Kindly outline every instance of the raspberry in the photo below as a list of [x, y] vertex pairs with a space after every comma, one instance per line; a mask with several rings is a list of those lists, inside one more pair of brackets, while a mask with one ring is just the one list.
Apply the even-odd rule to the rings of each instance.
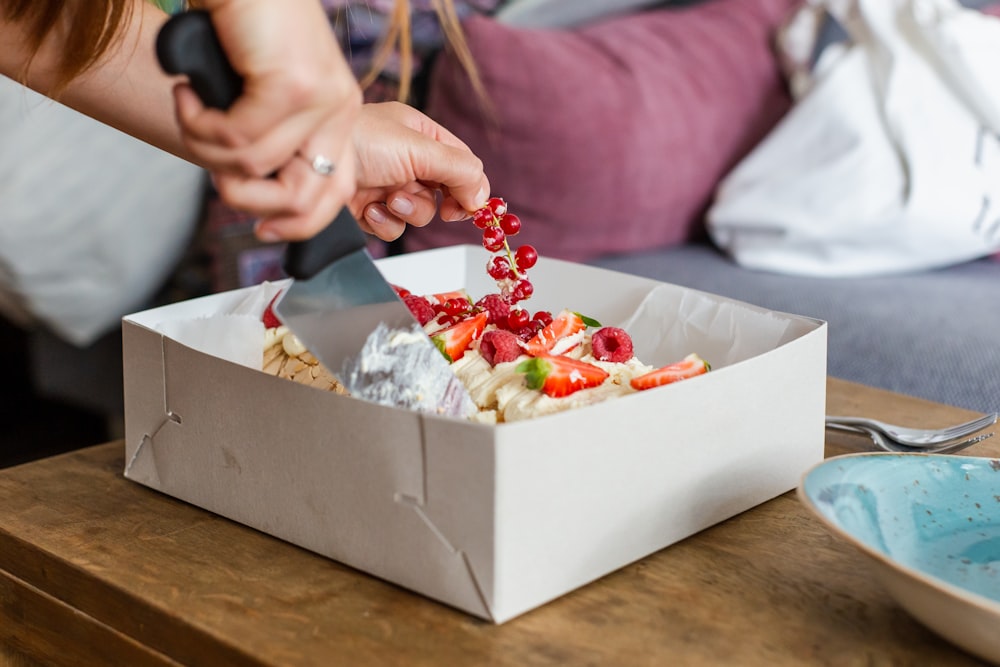
[[435, 312], [433, 308], [426, 298], [411, 294], [403, 298], [404, 302], [414, 316], [422, 326], [426, 324], [435, 317]]
[[480, 299], [476, 304], [476, 306], [488, 312], [488, 323], [500, 326], [506, 323], [510, 310], [509, 304], [498, 294], [488, 294]]
[[509, 331], [497, 329], [488, 331], [481, 336], [480, 343], [480, 352], [484, 359], [492, 366], [502, 363], [516, 360], [522, 353], [518, 336]]
[[634, 356], [632, 339], [625, 330], [615, 327], [605, 327], [593, 333], [591, 341], [593, 357], [601, 361], [619, 363], [625, 363]]

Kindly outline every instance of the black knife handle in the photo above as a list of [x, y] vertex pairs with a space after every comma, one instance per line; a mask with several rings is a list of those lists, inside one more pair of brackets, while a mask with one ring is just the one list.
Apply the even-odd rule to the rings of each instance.
[[231, 66], [219, 41], [207, 11], [193, 10], [174, 15], [162, 27], [156, 40], [156, 54], [163, 69], [170, 74], [187, 76], [192, 87], [206, 106], [224, 110], [229, 108], [241, 95], [243, 86], [242, 78]]
[[[170, 74], [187, 76], [192, 87], [206, 106], [226, 110], [237, 100], [242, 92], [243, 80], [232, 67], [219, 41], [208, 12], [201, 10], [190, 10], [173, 15], [160, 29], [156, 43], [156, 54], [162, 68]], [[341, 257], [366, 247], [367, 238], [348, 208], [344, 206], [333, 221], [309, 240], [288, 243], [284, 260], [284, 270], [290, 276], [300, 279], [310, 278], [320, 270]]]

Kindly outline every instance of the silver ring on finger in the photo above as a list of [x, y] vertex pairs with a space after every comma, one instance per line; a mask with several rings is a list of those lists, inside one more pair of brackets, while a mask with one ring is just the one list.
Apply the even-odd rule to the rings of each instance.
[[311, 159], [300, 153], [305, 160], [309, 163], [313, 171], [321, 176], [328, 177], [334, 173], [336, 167], [334, 162], [322, 154], [317, 154]]

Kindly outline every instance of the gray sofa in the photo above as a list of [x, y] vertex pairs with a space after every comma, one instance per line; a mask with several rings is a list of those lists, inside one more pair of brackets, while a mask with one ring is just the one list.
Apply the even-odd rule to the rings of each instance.
[[829, 322], [828, 375], [973, 410], [992, 413], [1000, 408], [1000, 259], [987, 258], [945, 269], [896, 276], [842, 279], [807, 278], [746, 270], [709, 245], [694, 244], [645, 253], [601, 258], [591, 264], [731, 297], [775, 310], [818, 318]]

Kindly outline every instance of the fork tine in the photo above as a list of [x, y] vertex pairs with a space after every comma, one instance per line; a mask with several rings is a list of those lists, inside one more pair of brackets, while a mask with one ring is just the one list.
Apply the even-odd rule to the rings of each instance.
[[946, 429], [949, 432], [956, 432], [969, 433], [974, 432], [993, 424], [996, 423], [998, 417], [997, 413], [994, 413], [985, 415], [979, 419], [973, 420], [964, 425], [956, 425]]
[[990, 432], [970, 437], [963, 440], [952, 441], [931, 447], [906, 447], [902, 445], [896, 445], [896, 451], [905, 452], [930, 453], [945, 454], [956, 453], [981, 442], [993, 436], [994, 432]]

